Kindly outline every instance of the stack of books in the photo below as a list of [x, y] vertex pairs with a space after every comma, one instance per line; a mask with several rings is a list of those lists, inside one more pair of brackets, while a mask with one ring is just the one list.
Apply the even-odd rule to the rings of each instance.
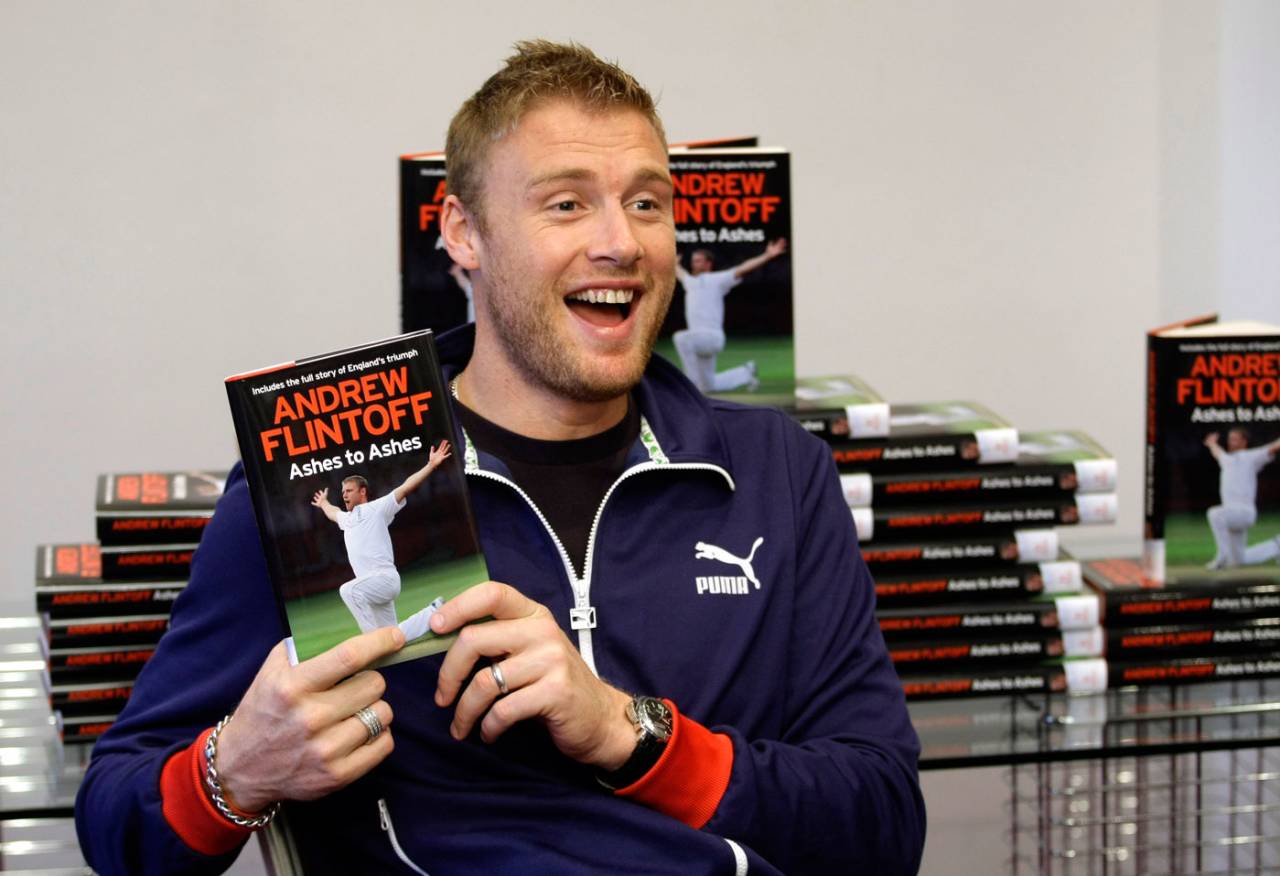
[[889, 405], [861, 379], [842, 377], [798, 380], [793, 398], [753, 398], [780, 407], [812, 433], [829, 442], [864, 557], [876, 582], [878, 620], [909, 699], [1074, 689], [1094, 681], [1101, 669], [1095, 659], [1105, 651], [1097, 596], [1084, 591], [1081, 565], [1059, 550], [1059, 527], [1114, 523], [1117, 511], [1115, 459], [1090, 437], [1079, 431], [1022, 432], [982, 405], [969, 401]]
[[36, 551], [35, 602], [43, 623], [48, 693], [66, 742], [95, 740], [110, 725], [126, 703], [134, 680], [168, 626], [171, 605], [188, 581], [192, 556], [225, 483], [225, 472], [192, 471], [169, 473], [104, 474], [98, 479], [95, 543], [39, 545]]

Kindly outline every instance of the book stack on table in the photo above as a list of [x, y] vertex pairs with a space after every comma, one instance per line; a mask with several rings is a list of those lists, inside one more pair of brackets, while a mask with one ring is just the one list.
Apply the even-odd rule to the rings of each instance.
[[101, 735], [121, 711], [131, 691], [133, 682], [166, 630], [173, 601], [188, 582], [192, 556], [225, 483], [225, 472], [192, 472], [104, 474], [97, 480], [96, 543], [39, 545], [36, 550], [35, 605], [43, 623], [50, 705], [60, 718], [64, 742], [91, 741]]
[[876, 582], [878, 620], [909, 700], [1074, 689], [1097, 684], [1104, 645], [1096, 595], [1085, 592], [1080, 564], [1060, 552], [1058, 527], [1113, 523], [1117, 515], [1115, 458], [1080, 431], [1022, 432], [980, 404], [969, 401], [889, 405], [857, 377], [797, 379], [793, 398], [754, 398], [781, 408], [812, 433], [830, 443], [862, 552]]

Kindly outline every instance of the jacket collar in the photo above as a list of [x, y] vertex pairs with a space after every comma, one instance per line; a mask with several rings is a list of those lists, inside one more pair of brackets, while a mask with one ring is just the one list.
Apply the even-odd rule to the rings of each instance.
[[[732, 474], [725, 443], [718, 421], [712, 414], [712, 403], [671, 363], [655, 353], [635, 391], [635, 400], [658, 448], [658, 453], [671, 463], [698, 463], [715, 465]], [[436, 345], [446, 383], [451, 382], [465, 367], [474, 349], [474, 324], [468, 324], [448, 331], [436, 337]], [[654, 448], [645, 446], [643, 452], [654, 458]], [[646, 438], [642, 429], [642, 442]]]

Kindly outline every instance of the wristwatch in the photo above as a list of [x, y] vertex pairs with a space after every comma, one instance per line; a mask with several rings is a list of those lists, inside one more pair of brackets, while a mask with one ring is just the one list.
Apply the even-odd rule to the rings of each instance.
[[627, 787], [640, 779], [656, 764], [665, 750], [673, 731], [673, 713], [666, 703], [654, 697], [636, 695], [626, 704], [625, 715], [635, 728], [637, 741], [634, 752], [619, 769], [608, 772], [599, 772], [596, 777], [599, 783], [610, 790], [616, 790]]

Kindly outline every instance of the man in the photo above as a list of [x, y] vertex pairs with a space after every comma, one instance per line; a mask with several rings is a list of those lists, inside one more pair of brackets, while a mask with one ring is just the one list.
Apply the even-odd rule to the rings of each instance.
[[[247, 824], [280, 800], [293, 801], [286, 811], [310, 872], [552, 873], [910, 873], [918, 866], [925, 820], [914, 768], [919, 749], [873, 613], [873, 586], [862, 560], [828, 451], [779, 412], [709, 401], [670, 364], [648, 357], [675, 285], [674, 222], [664, 136], [650, 97], [629, 75], [582, 48], [530, 41], [462, 107], [449, 128], [449, 195], [443, 206], [442, 233], [451, 256], [473, 278], [477, 324], [442, 337], [438, 346], [466, 433], [460, 434], [480, 538], [493, 579], [447, 602], [430, 620], [434, 633], [459, 635], [447, 654], [357, 673], [404, 642], [396, 628], [375, 629], [293, 668], [283, 658], [250, 513], [238, 473], [205, 537], [169, 635], [140, 677], [128, 709], [97, 749], [77, 809], [82, 847], [98, 872], [217, 871], [244, 840]], [[697, 587], [700, 576], [735, 577], [739, 566], [699, 555], [698, 542], [750, 560], [755, 585], [728, 595]], [[213, 720], [234, 707], [234, 719], [218, 727], [211, 773], [203, 760]]]
[[1206, 565], [1211, 570], [1263, 563], [1280, 556], [1280, 537], [1270, 538], [1256, 545], [1246, 547], [1248, 531], [1257, 521], [1256, 495], [1258, 473], [1273, 460], [1280, 445], [1280, 438], [1256, 448], [1250, 448], [1247, 430], [1237, 427], [1228, 430], [1226, 450], [1221, 447], [1218, 432], [1209, 433], [1204, 443], [1220, 467], [1220, 504], [1210, 508], [1206, 514], [1216, 545], [1215, 557]]
[[[401, 579], [395, 563], [389, 527], [396, 515], [405, 505], [408, 497], [451, 455], [448, 440], [443, 440], [428, 453], [428, 462], [394, 490], [375, 501], [369, 501], [367, 480], [358, 474], [343, 478], [341, 496], [346, 511], [341, 511], [329, 502], [327, 487], [314, 493], [311, 503], [342, 530], [348, 558], [356, 577], [340, 585], [339, 594], [363, 633], [398, 623], [394, 600], [401, 592]], [[428, 631], [426, 609], [415, 613], [401, 625], [408, 642], [420, 637]]]
[[684, 301], [686, 328], [675, 332], [673, 342], [680, 357], [685, 374], [704, 392], [723, 392], [758, 385], [754, 360], [721, 372], [716, 371], [717, 356], [725, 349], [724, 316], [724, 298], [746, 275], [786, 252], [786, 239], [778, 239], [767, 244], [764, 252], [730, 269], [714, 271], [713, 254], [705, 249], [694, 250], [690, 258], [691, 270], [686, 271], [677, 260], [676, 273], [685, 291]]

